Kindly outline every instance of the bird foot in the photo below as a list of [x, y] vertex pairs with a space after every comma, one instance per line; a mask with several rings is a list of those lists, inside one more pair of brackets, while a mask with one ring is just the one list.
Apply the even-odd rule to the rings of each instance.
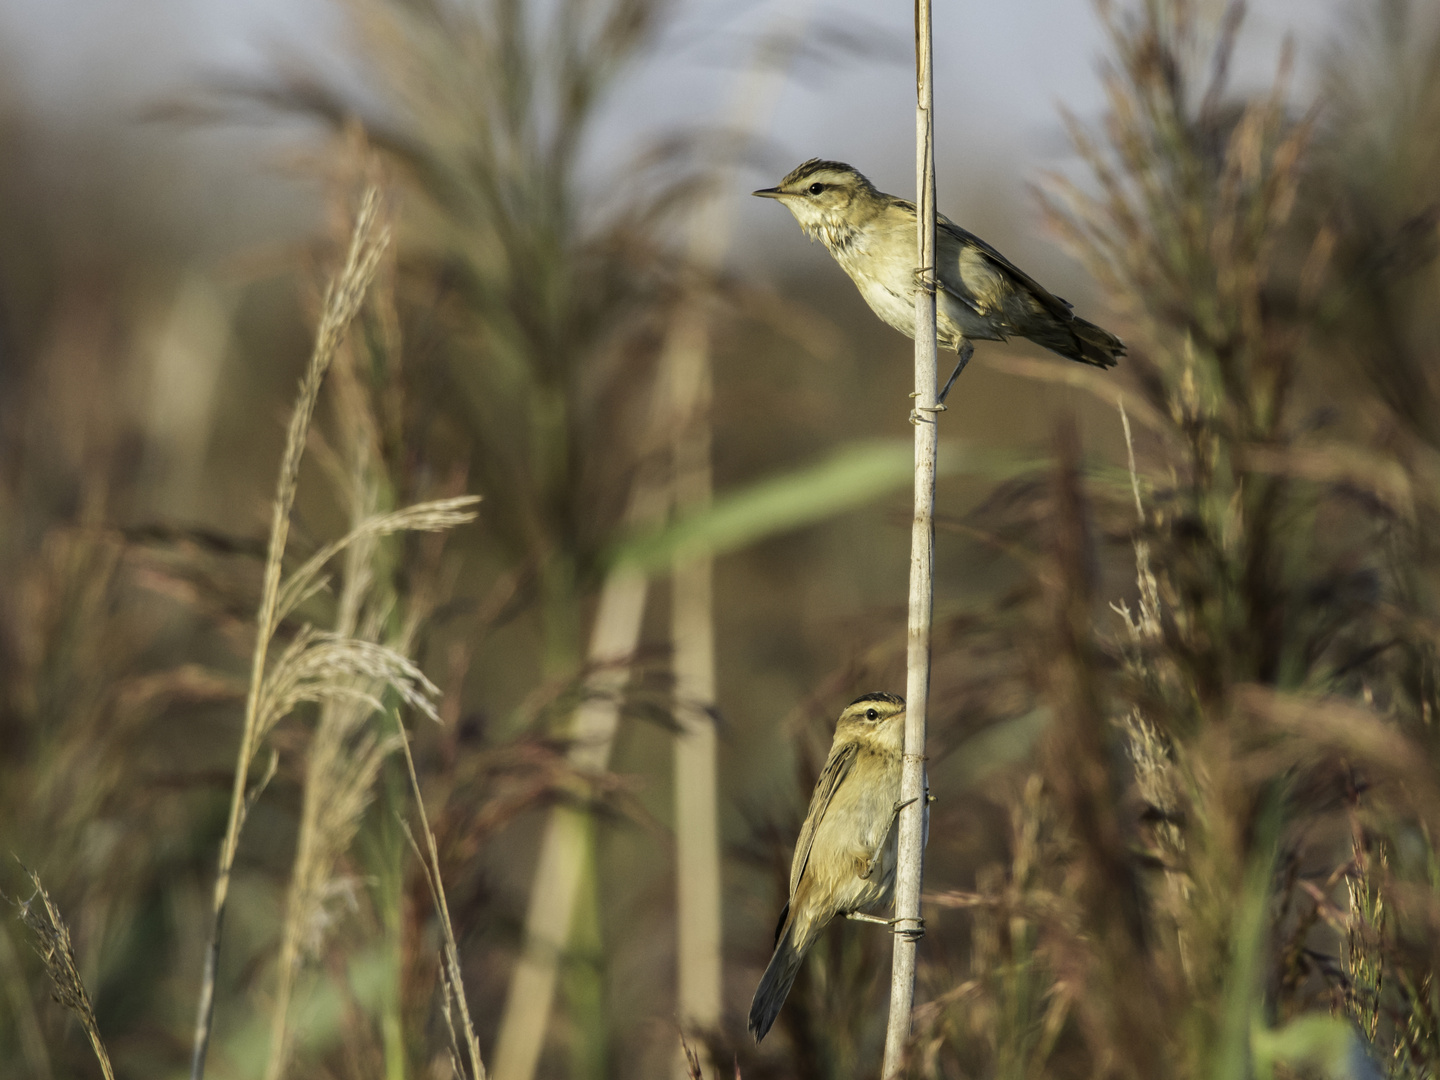
[[[912, 408], [909, 418], [911, 424], [916, 425], [922, 422], [935, 422], [932, 420], [927, 421], [921, 415], [922, 413], [937, 414], [941, 412], [948, 411], [948, 407], [941, 402], [934, 406], [916, 406]], [[912, 392], [909, 396], [913, 399], [919, 396], [919, 392]]]
[[[917, 941], [925, 936], [925, 926], [923, 918], [917, 916], [912, 918], [898, 917], [886, 921], [895, 935], [904, 937], [912, 941]], [[901, 927], [900, 923], [911, 923], [914, 925]]]

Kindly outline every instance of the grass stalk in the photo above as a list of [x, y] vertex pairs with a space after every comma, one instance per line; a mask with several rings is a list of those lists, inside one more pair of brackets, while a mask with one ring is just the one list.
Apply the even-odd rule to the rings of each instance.
[[[337, 775], [346, 772], [346, 743], [366, 715], [362, 702], [350, 700], [325, 702], [309, 750], [299, 831], [287, 900], [272, 1017], [270, 1053], [266, 1068], [266, 1080], [280, 1080], [289, 1061], [292, 1037], [289, 1012], [302, 954], [302, 939], [332, 867], [328, 854], [347, 845], [349, 836], [335, 844], [321, 823], [344, 785]], [[354, 634], [361, 603], [370, 580], [366, 563], [373, 549], [373, 537], [345, 548], [347, 567], [334, 632], [343, 638]], [[373, 508], [374, 489], [361, 478], [355, 484], [356, 511], [363, 520]], [[352, 805], [347, 827], [357, 820], [354, 811], [363, 810], [364, 798]], [[376, 770], [381, 759], [374, 758]]]
[[935, 199], [931, 18], [930, 0], [916, 0], [915, 13], [917, 92], [916, 129], [917, 155], [917, 243], [924, 286], [915, 291], [915, 451], [914, 506], [908, 612], [906, 718], [896, 876], [894, 938], [890, 1008], [881, 1076], [887, 1080], [900, 1074], [910, 1030], [919, 937], [923, 934], [920, 904], [923, 876], [923, 824], [926, 810], [925, 753], [933, 598], [934, 507], [938, 440], [936, 402]]
[[[267, 1080], [281, 1080], [289, 1066], [294, 1038], [290, 1008], [305, 957], [317, 955], [333, 919], [329, 907], [337, 894], [350, 888], [339, 867], [372, 800], [375, 783], [386, 758], [399, 747], [404, 735], [369, 730], [371, 719], [380, 715], [387, 690], [418, 706], [423, 714], [437, 718], [429, 699], [437, 690], [408, 658], [428, 602], [422, 595], [405, 597], [404, 614], [395, 613], [401, 595], [386, 568], [381, 539], [401, 531], [442, 531], [474, 519], [474, 497], [465, 496], [425, 502], [383, 514], [379, 508], [391, 501], [393, 483], [383, 457], [379, 425], [373, 398], [361, 381], [352, 349], [339, 355], [331, 379], [344, 449], [325, 458], [351, 514], [351, 530], [292, 573], [280, 589], [280, 610], [326, 583], [321, 573], [329, 559], [343, 555], [344, 567], [330, 639], [348, 652], [348, 661], [317, 669], [309, 690], [322, 704], [308, 750], [300, 823], [288, 894], [273, 1009]], [[287, 668], [283, 661], [271, 666], [269, 682], [279, 685]]]
[[[531, 1080], [538, 1063], [553, 1003], [560, 959], [570, 935], [590, 834], [587, 812], [561, 805], [551, 812], [542, 840], [526, 918], [524, 950], [512, 976], [498, 1035], [494, 1063], [497, 1080]], [[601, 592], [588, 652], [592, 672], [571, 722], [569, 764], [580, 772], [599, 773], [607, 767], [619, 718], [621, 699], [630, 674], [630, 659], [638, 645], [649, 580], [637, 571], [619, 568], [609, 573]], [[665, 499], [664, 486], [650, 477], [638, 477], [631, 505], [647, 506]]]
[[[426, 848], [421, 852], [412, 831], [403, 823], [407, 836], [421, 862], [440, 923], [444, 943], [442, 980], [445, 994], [447, 1021], [452, 1007], [460, 1014], [464, 1053], [470, 1064], [469, 1080], [486, 1080], [487, 1076], [470, 1012], [460, 964], [456, 939], [441, 875], [437, 844], [426, 810], [408, 739], [400, 728], [400, 742]], [[458, 1060], [454, 1064], [457, 1075], [463, 1078], [465, 1073]], [[397, 728], [401, 727], [397, 714]]]
[[290, 421], [276, 489], [250, 677], [226, 829], [222, 842], [211, 908], [211, 928], [204, 959], [192, 1053], [191, 1080], [202, 1080], [212, 1030], [218, 958], [224, 916], [236, 851], [248, 811], [263, 782], [247, 795], [247, 778], [265, 731], [264, 688], [269, 651], [280, 620], [281, 571], [306, 438], [322, 383], [351, 321], [357, 313], [391, 235], [380, 217], [380, 190], [371, 184], [362, 197], [343, 268], [327, 287], [314, 345]]
[[36, 873], [27, 871], [35, 892], [31, 900], [21, 904], [21, 918], [35, 937], [37, 950], [52, 981], [54, 999], [73, 1013], [80, 1022], [98, 1062], [105, 1080], [115, 1080], [115, 1074], [107, 1051], [101, 1037], [91, 1000], [79, 973], [73, 949], [69, 928]]

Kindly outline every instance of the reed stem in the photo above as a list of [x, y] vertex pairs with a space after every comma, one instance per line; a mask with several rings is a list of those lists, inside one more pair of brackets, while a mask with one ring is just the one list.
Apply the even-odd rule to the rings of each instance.
[[887, 1080], [900, 1074], [911, 1024], [918, 940], [923, 933], [920, 905], [923, 872], [923, 825], [926, 811], [925, 752], [933, 598], [934, 507], [937, 454], [935, 256], [935, 185], [932, 108], [930, 0], [915, 0], [917, 106], [916, 117], [917, 225], [922, 287], [915, 292], [915, 450], [914, 505], [908, 615], [906, 719], [899, 826], [891, 997], [882, 1075]]

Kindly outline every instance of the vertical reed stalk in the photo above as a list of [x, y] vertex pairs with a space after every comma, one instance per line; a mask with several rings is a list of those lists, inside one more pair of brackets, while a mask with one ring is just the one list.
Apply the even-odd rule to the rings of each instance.
[[915, 291], [915, 453], [914, 508], [908, 614], [906, 717], [901, 800], [905, 805], [899, 816], [893, 959], [890, 1009], [882, 1071], [885, 1080], [900, 1074], [911, 1023], [918, 939], [923, 933], [920, 904], [923, 869], [923, 826], [926, 796], [924, 771], [933, 595], [934, 506], [937, 450], [935, 289], [935, 185], [932, 108], [930, 0], [916, 0], [915, 13], [917, 89], [916, 133], [917, 155], [917, 238], [923, 286]]
[[[499, 1030], [493, 1068], [496, 1080], [529, 1080], [535, 1074], [551, 1012], [560, 959], [570, 935], [590, 834], [588, 813], [562, 805], [552, 811], [543, 836], [526, 919], [524, 950], [513, 974]], [[619, 716], [621, 699], [630, 674], [630, 660], [638, 642], [648, 588], [645, 574], [631, 570], [613, 570], [602, 588], [587, 656], [593, 672], [585, 684], [584, 699], [572, 718], [569, 763], [579, 771], [599, 773], [607, 767]], [[640, 479], [631, 506], [665, 498], [663, 487]]]
[[[678, 1015], [682, 1028], [718, 1031], [723, 1010], [721, 946], [721, 869], [717, 791], [717, 742], [712, 713], [716, 700], [712, 556], [679, 554], [672, 567], [671, 639], [678, 733], [675, 743], [674, 769], [677, 890]], [[710, 319], [705, 297], [694, 292], [681, 302], [672, 322], [662, 363], [670, 389], [674, 491], [673, 506], [677, 512], [696, 512], [708, 505], [712, 496]], [[715, 274], [722, 267], [732, 231], [734, 201], [728, 194], [733, 170], [725, 163], [737, 159], [768, 123], [789, 59], [800, 36], [801, 22], [791, 14], [779, 31], [763, 40], [754, 59], [738, 82], [726, 127], [733, 139], [716, 170], [716, 191], [691, 220], [687, 257], [693, 269]], [[697, 1068], [709, 1064], [703, 1041], [696, 1056]]]
[[[711, 1032], [719, 1028], [722, 1008], [721, 935], [721, 866], [718, 831], [716, 739], [713, 712], [716, 696], [713, 611], [713, 557], [703, 554], [677, 557], [672, 570], [671, 617], [677, 732], [674, 751], [679, 1017], [682, 1026]], [[674, 363], [670, 380], [676, 425], [674, 447], [674, 504], [678, 510], [699, 510], [710, 502], [712, 488], [710, 415], [711, 377], [707, 317], [701, 299], [686, 304], [672, 332]]]
[[[562, 805], [552, 810], [542, 841], [526, 917], [524, 950], [513, 973], [499, 1030], [493, 1065], [495, 1080], [531, 1080], [538, 1064], [553, 1002], [559, 963], [570, 935], [590, 834], [588, 813]], [[600, 773], [607, 768], [619, 717], [622, 696], [630, 675], [630, 661], [638, 644], [649, 583], [643, 571], [622, 567], [611, 570], [600, 593], [588, 651], [589, 677], [571, 723], [569, 764], [580, 772]], [[633, 483], [625, 521], [632, 527], [661, 520], [668, 504], [668, 476], [654, 467], [642, 470]], [[661, 409], [661, 395], [657, 388], [655, 412]]]

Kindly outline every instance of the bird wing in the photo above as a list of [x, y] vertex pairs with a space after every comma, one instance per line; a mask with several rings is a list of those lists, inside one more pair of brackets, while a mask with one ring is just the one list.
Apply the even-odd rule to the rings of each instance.
[[835, 793], [850, 771], [858, 751], [857, 743], [849, 742], [842, 746], [833, 748], [824, 766], [814, 789], [805, 821], [798, 839], [792, 863], [789, 894], [793, 898], [805, 869], [818, 828]]
[[[1071, 317], [1071, 306], [1067, 301], [1052, 294], [1011, 262], [995, 248], [979, 237], [959, 226], [943, 215], [937, 215], [937, 229], [948, 233], [962, 245], [971, 247], [982, 253], [986, 260], [1028, 292], [1050, 313], [1066, 321]], [[957, 299], [972, 307], [976, 306], [973, 298], [957, 295]], [[952, 289], [946, 288], [946, 292], [956, 295]]]

